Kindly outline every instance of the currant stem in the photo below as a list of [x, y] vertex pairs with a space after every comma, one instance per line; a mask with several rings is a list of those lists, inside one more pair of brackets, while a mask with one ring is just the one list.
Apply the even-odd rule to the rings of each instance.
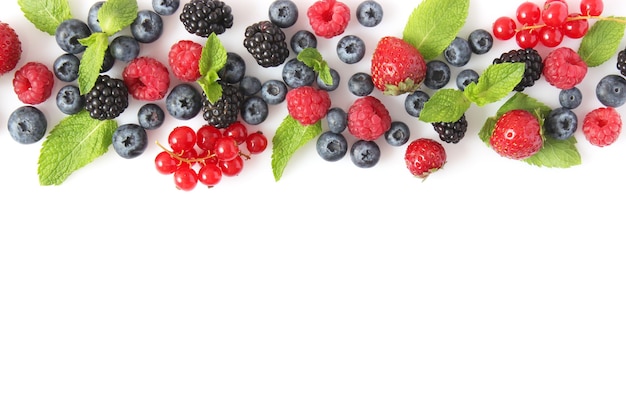
[[[582, 20], [588, 20], [592, 19], [608, 21], [622, 23], [626, 24], [626, 19], [613, 17], [594, 16], [586, 15], [580, 15], [582, 16], [569, 17], [565, 20], [566, 22]], [[525, 30], [537, 30], [547, 26], [545, 23], [540, 25], [524, 26], [520, 28], [516, 28], [515, 32], [519, 32]]]
[[162, 150], [166, 152], [178, 161], [190, 164], [199, 163], [204, 164], [205, 161], [212, 158], [217, 155], [210, 153], [204, 157], [198, 158], [185, 158], [178, 154], [168, 149], [161, 144], [156, 140], [157, 147], [158, 145]]

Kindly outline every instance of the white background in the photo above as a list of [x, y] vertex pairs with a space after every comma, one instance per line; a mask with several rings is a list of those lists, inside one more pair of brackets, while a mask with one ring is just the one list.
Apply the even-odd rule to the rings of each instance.
[[[171, 178], [155, 172], [156, 140], [166, 143], [168, 130], [179, 123], [171, 118], [161, 130], [150, 133], [151, 146], [140, 159], [124, 160], [111, 151], [74, 174], [61, 186], [43, 187], [38, 184], [37, 159], [41, 143], [24, 146], [13, 141], [5, 128], [8, 116], [19, 104], [11, 88], [12, 73], [1, 76], [0, 142], [2, 194], [0, 300], [0, 415], [10, 417], [53, 415], [73, 416], [342, 416], [622, 416], [626, 414], [625, 268], [624, 264], [626, 137], [607, 148], [592, 147], [578, 131], [582, 166], [564, 170], [542, 169], [499, 157], [477, 138], [478, 129], [500, 104], [469, 110], [470, 129], [459, 145], [446, 145], [448, 164], [424, 182], [411, 177], [403, 164], [403, 149], [381, 144], [383, 158], [375, 168], [359, 169], [347, 158], [331, 164], [316, 156], [314, 141], [297, 152], [278, 183], [271, 177], [270, 150], [252, 159], [238, 178], [226, 178], [217, 188], [176, 191]], [[346, 80], [354, 72], [367, 70], [375, 41], [383, 35], [400, 36], [413, 5], [381, 0], [386, 15], [379, 28], [361, 28], [354, 18], [357, 1], [347, 0], [354, 13], [346, 33], [364, 37], [369, 51], [361, 64], [342, 65], [334, 51], [337, 39], [320, 40], [320, 51]], [[16, 28], [25, 47], [20, 66], [33, 59], [50, 65], [61, 52], [53, 38], [36, 30], [13, 1], [3, 3], [0, 19]], [[236, 25], [221, 37], [224, 44], [247, 59], [249, 72], [264, 80], [281, 76], [278, 70], [257, 68], [241, 45], [245, 26], [266, 18], [269, 1], [253, 3], [231, 0]], [[473, 1], [462, 37], [504, 15], [514, 16], [518, 1]], [[165, 17], [165, 34], [156, 44], [143, 45], [142, 53], [165, 61], [168, 48], [178, 39], [202, 40], [186, 33], [176, 16]], [[600, 106], [593, 92], [601, 76], [616, 72], [614, 60], [590, 71], [582, 89], [586, 99], [578, 115]], [[435, 137], [431, 127], [404, 114], [402, 98], [383, 98], [395, 118], [409, 123], [413, 137]], [[481, 72], [494, 57], [517, 46], [511, 41], [498, 43], [487, 57], [474, 56], [469, 66]], [[542, 82], [526, 92], [554, 107], [557, 103], [558, 90]], [[262, 128], [270, 137], [287, 110], [278, 105]], [[332, 95], [333, 104], [346, 108], [352, 99], [345, 83]], [[52, 100], [40, 106], [52, 126], [62, 118]], [[605, 14], [626, 15], [624, 2], [605, 1]], [[71, 1], [73, 15], [85, 19], [90, 2]], [[300, 20], [287, 34], [309, 26], [304, 12], [311, 2], [300, 2]], [[135, 101], [119, 122], [134, 122], [138, 106]], [[201, 117], [186, 123], [199, 128]], [[139, 8], [150, 8], [150, 2], [142, 0]], [[121, 63], [110, 72], [120, 75]]]

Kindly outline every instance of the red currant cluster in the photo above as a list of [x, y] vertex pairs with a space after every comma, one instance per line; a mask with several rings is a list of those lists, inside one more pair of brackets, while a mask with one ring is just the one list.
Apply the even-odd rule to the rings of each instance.
[[[196, 131], [189, 126], [179, 126], [174, 128], [168, 136], [169, 150], [159, 144], [163, 150], [155, 157], [155, 164], [157, 171], [163, 174], [172, 174], [177, 188], [182, 190], [189, 191], [195, 188], [198, 183], [211, 187], [217, 185], [221, 180], [223, 176], [237, 176], [243, 169], [245, 159], [249, 159], [251, 154], [260, 154], [268, 147], [268, 140], [262, 132], [248, 133], [244, 124], [238, 121], [221, 130], [211, 125], [204, 125]], [[242, 152], [243, 145], [249, 154]]]
[[533, 48], [540, 43], [547, 47], [555, 47], [561, 44], [564, 38], [580, 39], [586, 34], [589, 28], [589, 18], [599, 18], [602, 13], [604, 6], [602, 0], [580, 0], [580, 12], [571, 12], [565, 0], [546, 0], [542, 8], [534, 2], [526, 1], [520, 4], [516, 11], [516, 19], [506, 16], [499, 17], [493, 24], [493, 33], [496, 38], [502, 40], [507, 40], [515, 37], [516, 41], [520, 48]]

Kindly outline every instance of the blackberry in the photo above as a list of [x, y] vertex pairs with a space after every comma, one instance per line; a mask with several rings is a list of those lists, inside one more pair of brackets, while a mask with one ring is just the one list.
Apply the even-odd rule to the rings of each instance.
[[94, 86], [85, 96], [85, 108], [89, 113], [92, 118], [100, 120], [113, 119], [120, 115], [128, 106], [128, 90], [122, 79], [111, 78], [107, 75], [99, 75]]
[[218, 81], [222, 87], [222, 97], [214, 103], [210, 102], [204, 93], [202, 95], [202, 114], [204, 119], [208, 124], [220, 129], [228, 127], [237, 120], [243, 101], [243, 95], [237, 86]]
[[231, 7], [218, 0], [192, 0], [184, 5], [183, 9], [180, 15], [180, 19], [186, 30], [190, 33], [203, 37], [207, 37], [212, 33], [221, 34], [233, 26], [233, 17]]
[[289, 55], [289, 50], [286, 41], [286, 36], [283, 30], [275, 24], [269, 21], [261, 21], [248, 26], [245, 31], [245, 38], [243, 42], [244, 46], [260, 66], [265, 67], [277, 67], [284, 63]]
[[526, 88], [534, 85], [536, 81], [540, 79], [543, 69], [543, 60], [537, 50], [531, 48], [519, 49], [503, 53], [499, 58], [494, 59], [493, 63], [496, 64], [506, 62], [516, 63], [517, 62], [525, 62], [525, 72], [523, 77], [519, 84], [513, 90], [522, 92]]
[[460, 119], [455, 122], [440, 122], [432, 123], [435, 130], [438, 134], [441, 140], [447, 143], [451, 143], [456, 144], [464, 137], [468, 127], [468, 123], [465, 114]]
[[626, 49], [623, 49], [625, 50], [621, 50], [618, 54], [617, 61], [617, 68], [620, 72], [622, 75], [626, 77]]

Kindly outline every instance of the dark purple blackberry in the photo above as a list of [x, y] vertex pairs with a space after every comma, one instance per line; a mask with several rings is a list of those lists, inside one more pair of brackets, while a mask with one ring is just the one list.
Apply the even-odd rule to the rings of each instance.
[[238, 87], [234, 85], [225, 83], [218, 81], [222, 87], [222, 97], [214, 103], [210, 102], [204, 93], [202, 96], [202, 114], [204, 119], [208, 124], [220, 129], [228, 127], [237, 120], [243, 101], [243, 95]]
[[445, 142], [455, 144], [457, 143], [464, 137], [468, 127], [468, 123], [465, 114], [460, 119], [455, 122], [442, 122], [432, 123], [435, 130], [438, 134], [440, 139]]
[[89, 92], [85, 94], [85, 108], [89, 113], [92, 118], [100, 120], [114, 119], [120, 115], [128, 106], [128, 90], [122, 79], [111, 78], [107, 75], [99, 75], [94, 86]]
[[191, 0], [184, 6], [180, 16], [181, 21], [188, 32], [202, 37], [207, 37], [212, 33], [221, 34], [233, 26], [233, 17], [231, 7], [218, 0]]
[[259, 65], [263, 67], [277, 67], [284, 63], [289, 55], [289, 50], [286, 41], [286, 35], [280, 27], [269, 21], [262, 21], [251, 25], [246, 28], [243, 45], [254, 58]]
[[625, 50], [621, 50], [618, 54], [617, 61], [617, 68], [620, 72], [622, 75], [626, 77], [626, 49], [623, 49]]
[[530, 48], [518, 49], [503, 53], [499, 58], [494, 59], [493, 63], [496, 64], [506, 62], [516, 63], [519, 62], [524, 62], [526, 66], [524, 75], [521, 81], [514, 89], [516, 91], [522, 91], [526, 88], [534, 85], [536, 81], [540, 79], [543, 69], [543, 60], [537, 50]]

